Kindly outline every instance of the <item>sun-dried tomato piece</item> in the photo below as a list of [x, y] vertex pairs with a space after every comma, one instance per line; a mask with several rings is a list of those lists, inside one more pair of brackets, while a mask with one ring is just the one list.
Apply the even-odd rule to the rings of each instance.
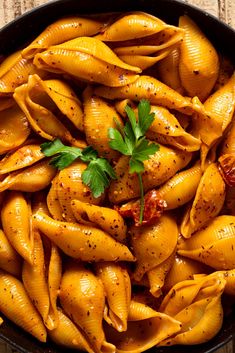
[[234, 187], [235, 185], [235, 154], [234, 154], [230, 153], [232, 154], [225, 154], [220, 157], [218, 161], [219, 163], [219, 170], [223, 178], [227, 185]]
[[139, 223], [140, 217], [140, 200], [132, 201], [129, 202], [119, 207], [120, 206], [115, 206], [115, 209], [125, 218], [130, 218], [134, 220], [135, 226], [138, 226], [148, 224], [154, 221], [160, 217], [164, 210], [167, 206], [166, 201], [159, 198], [157, 191], [153, 189], [153, 190], [149, 191], [144, 197], [144, 207], [143, 220], [142, 224]]

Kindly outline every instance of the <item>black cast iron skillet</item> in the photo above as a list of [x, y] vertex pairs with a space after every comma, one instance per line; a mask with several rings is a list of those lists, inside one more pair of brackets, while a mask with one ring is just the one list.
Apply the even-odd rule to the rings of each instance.
[[[136, 11], [145, 11], [157, 16], [169, 23], [176, 25], [180, 15], [187, 14], [194, 20], [222, 54], [228, 56], [235, 63], [235, 31], [231, 28], [214, 17], [203, 11], [195, 7], [182, 2], [178, 0], [118, 0], [114, 1], [106, 0], [58, 0], [50, 2], [31, 11], [13, 21], [0, 30], [0, 55], [6, 55], [15, 51], [28, 43], [48, 25], [59, 18], [68, 15], [112, 12]], [[69, 352], [69, 349], [57, 347], [52, 343], [42, 344], [6, 319], [0, 329], [0, 337], [20, 352], [27, 353], [54, 353]], [[196, 346], [176, 346], [168, 348], [153, 348], [150, 352], [163, 353], [212, 353], [231, 340], [235, 334], [235, 317], [233, 312], [225, 317], [223, 328], [213, 340], [205, 344]]]

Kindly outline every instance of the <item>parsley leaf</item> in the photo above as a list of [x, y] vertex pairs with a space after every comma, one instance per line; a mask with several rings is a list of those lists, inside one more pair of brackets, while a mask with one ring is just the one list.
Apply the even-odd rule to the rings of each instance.
[[154, 120], [154, 113], [150, 113], [151, 108], [150, 103], [146, 100], [141, 100], [138, 106], [138, 121], [136, 118], [135, 113], [131, 107], [127, 105], [125, 109], [129, 120], [121, 131], [118, 125], [118, 129], [110, 128], [108, 134], [110, 140], [109, 144], [111, 148], [120, 152], [125, 155], [130, 156], [129, 165], [129, 173], [137, 173], [139, 181], [141, 198], [140, 223], [141, 224], [143, 220], [144, 202], [144, 195], [142, 178], [141, 173], [144, 172], [144, 161], [149, 159], [151, 155], [155, 154], [159, 149], [159, 145], [153, 143], [146, 139], [145, 134], [151, 125]]
[[99, 159], [93, 160], [91, 161], [86, 169], [82, 174], [82, 179], [83, 183], [89, 186], [91, 190], [94, 197], [96, 198], [100, 196], [109, 185], [110, 179], [115, 179], [116, 177], [115, 172], [106, 159], [102, 158], [97, 158]]
[[57, 168], [61, 170], [67, 167], [71, 164], [78, 158], [89, 165], [82, 174], [82, 179], [83, 183], [90, 187], [92, 193], [95, 198], [99, 197], [109, 185], [111, 179], [116, 179], [116, 175], [113, 169], [109, 163], [105, 158], [99, 158], [98, 153], [91, 145], [82, 150], [78, 148], [74, 147], [66, 146], [58, 139], [54, 140], [54, 141], [41, 144], [41, 151], [48, 157], [55, 156], [50, 160], [50, 164]]

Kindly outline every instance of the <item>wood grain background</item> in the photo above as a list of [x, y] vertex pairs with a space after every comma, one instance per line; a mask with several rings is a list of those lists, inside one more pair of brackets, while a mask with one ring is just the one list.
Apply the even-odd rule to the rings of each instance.
[[[184, 1], [197, 6], [205, 10], [224, 21], [231, 26], [235, 28], [235, 0], [184, 0]], [[9, 22], [18, 16], [31, 9], [45, 3], [49, 0], [0, 0], [0, 27]], [[231, 341], [226, 347], [220, 349], [215, 353], [235, 353], [235, 348]], [[16, 353], [12, 351], [9, 346], [8, 346], [0, 340], [0, 353]]]

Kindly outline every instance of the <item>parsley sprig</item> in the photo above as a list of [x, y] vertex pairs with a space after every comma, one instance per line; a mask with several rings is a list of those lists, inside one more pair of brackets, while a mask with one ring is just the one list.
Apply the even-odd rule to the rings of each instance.
[[116, 179], [116, 175], [112, 167], [109, 163], [107, 159], [103, 158], [99, 158], [97, 151], [93, 147], [89, 146], [82, 150], [76, 147], [65, 146], [59, 139], [54, 140], [54, 141], [41, 144], [41, 151], [48, 157], [55, 156], [50, 160], [50, 164], [57, 168], [61, 170], [65, 168], [74, 162], [78, 158], [89, 165], [87, 167], [82, 174], [82, 179], [83, 183], [90, 187], [92, 193], [95, 198], [99, 197], [105, 190], [108, 186], [111, 179]]
[[140, 225], [143, 221], [144, 203], [144, 192], [143, 187], [142, 174], [144, 171], [144, 161], [149, 159], [150, 156], [156, 153], [159, 149], [159, 145], [152, 143], [146, 139], [145, 134], [151, 125], [154, 120], [154, 113], [150, 113], [151, 106], [147, 100], [141, 100], [138, 106], [138, 121], [135, 114], [135, 113], [130, 106], [126, 105], [125, 111], [127, 114], [128, 120], [124, 127], [117, 123], [117, 128], [110, 128], [108, 134], [110, 140], [109, 144], [111, 148], [120, 152], [124, 155], [130, 156], [129, 165], [129, 169], [130, 173], [137, 173], [139, 182], [140, 190], [141, 203], [140, 212]]
[[[138, 105], [138, 119], [136, 118], [135, 113], [128, 104], [125, 109], [128, 119], [124, 127], [116, 120], [116, 128], [110, 128], [108, 132], [108, 136], [110, 140], [109, 144], [111, 148], [118, 151], [124, 155], [130, 156], [129, 165], [129, 173], [137, 173], [139, 182], [141, 202], [140, 215], [140, 225], [143, 221], [144, 203], [144, 193], [142, 177], [144, 170], [144, 161], [149, 159], [149, 157], [158, 151], [159, 145], [153, 143], [146, 139], [145, 134], [154, 120], [154, 113], [150, 113], [150, 106], [149, 102], [142, 99]], [[95, 198], [99, 197], [109, 185], [111, 179], [117, 178], [114, 170], [106, 158], [98, 158], [98, 153], [91, 145], [82, 150], [79, 148], [64, 145], [59, 138], [53, 141], [41, 144], [41, 151], [48, 157], [54, 157], [50, 160], [50, 164], [61, 170], [73, 163], [77, 158], [88, 164], [86, 169], [82, 172], [82, 180], [85, 185], [89, 186]]]

